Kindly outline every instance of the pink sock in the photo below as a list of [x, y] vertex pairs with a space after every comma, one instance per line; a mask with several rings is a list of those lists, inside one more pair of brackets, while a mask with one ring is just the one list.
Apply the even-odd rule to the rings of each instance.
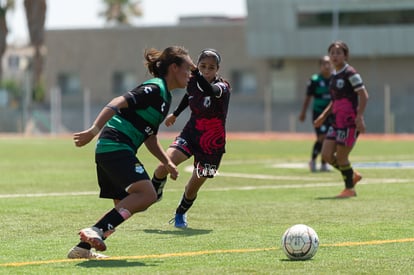
[[128, 210], [124, 208], [120, 208], [118, 211], [120, 215], [125, 219], [123, 220], [127, 220], [131, 215], [131, 214]]

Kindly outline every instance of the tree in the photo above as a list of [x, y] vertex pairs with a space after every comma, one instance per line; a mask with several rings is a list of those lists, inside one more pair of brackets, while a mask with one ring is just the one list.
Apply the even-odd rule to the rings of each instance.
[[142, 16], [141, 1], [133, 0], [102, 0], [106, 6], [106, 10], [99, 15], [104, 16], [107, 22], [116, 24], [117, 25], [121, 24], [122, 25], [129, 25], [132, 17], [137, 17]]
[[0, 0], [0, 83], [2, 80], [3, 74], [2, 65], [1, 67], [2, 62], [1, 61], [5, 52], [7, 46], [7, 42], [6, 40], [8, 32], [8, 29], [6, 19], [6, 15], [8, 10], [14, 7], [14, 0]]
[[32, 89], [35, 93], [33, 95], [33, 99], [40, 99], [38, 94], [36, 93], [43, 86], [42, 80], [43, 66], [43, 60], [42, 49], [44, 45], [44, 28], [45, 24], [46, 12], [47, 7], [46, 0], [24, 0], [24, 5], [26, 13], [28, 27], [31, 45], [34, 47], [34, 54], [32, 63], [33, 79], [33, 85]]

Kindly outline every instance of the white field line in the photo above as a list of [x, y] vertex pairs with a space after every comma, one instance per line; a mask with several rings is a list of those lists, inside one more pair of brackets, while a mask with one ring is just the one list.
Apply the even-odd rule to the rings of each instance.
[[[342, 183], [338, 182], [326, 182], [298, 184], [299, 183], [276, 185], [253, 185], [247, 186], [225, 187], [206, 188], [203, 192], [214, 191], [231, 191], [235, 190], [239, 191], [273, 189], [285, 189], [306, 188], [329, 187], [337, 186]], [[219, 174], [216, 178], [222, 177], [245, 178], [255, 180], [267, 180], [300, 181], [316, 181], [327, 180], [324, 178], [311, 178], [284, 176], [276, 176], [257, 174], [229, 173], [224, 172]], [[97, 190], [92, 192], [65, 192], [43, 193], [21, 194], [0, 194], [0, 198], [47, 197], [77, 196], [83, 196], [98, 195]], [[364, 178], [358, 185], [384, 184], [403, 183], [411, 182], [413, 180], [403, 179], [368, 179]], [[182, 189], [174, 188], [167, 190], [171, 191], [182, 191]], [[190, 172], [192, 170], [192, 166], [188, 166], [185, 170]]]

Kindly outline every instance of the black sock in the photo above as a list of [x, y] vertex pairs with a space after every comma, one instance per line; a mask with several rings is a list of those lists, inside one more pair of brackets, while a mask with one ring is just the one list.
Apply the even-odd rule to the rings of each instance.
[[114, 208], [102, 217], [94, 226], [102, 230], [102, 232], [105, 232], [109, 230], [113, 230], [124, 221], [124, 219], [118, 211]]
[[89, 243], [83, 242], [79, 242], [81, 243], [78, 243], [77, 247], [83, 248], [89, 250], [91, 249], [91, 245]]
[[313, 161], [314, 160], [315, 160], [320, 153], [322, 148], [322, 142], [316, 141], [314, 144], [311, 157]]
[[151, 180], [152, 183], [155, 190], [159, 199], [160, 195], [161, 197], [162, 192], [167, 180], [167, 177], [162, 178], [164, 179], [158, 179], [154, 174], [153, 177]]
[[336, 159], [331, 163], [330, 164], [331, 166], [340, 171], [341, 171], [338, 164], [337, 165]]
[[345, 187], [348, 189], [349, 189], [353, 188], [354, 184], [353, 183], [353, 169], [351, 165], [346, 165], [348, 166], [343, 166], [339, 167], [340, 170], [343, 177], [345, 183]]
[[185, 194], [183, 194], [183, 196], [179, 205], [177, 209], [176, 210], [176, 214], [185, 214], [193, 204], [196, 198], [195, 198], [192, 200], [187, 199], [185, 196]]

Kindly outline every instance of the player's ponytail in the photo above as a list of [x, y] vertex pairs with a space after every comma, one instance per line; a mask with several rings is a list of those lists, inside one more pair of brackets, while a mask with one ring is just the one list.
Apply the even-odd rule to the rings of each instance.
[[144, 56], [145, 60], [145, 64], [147, 67], [149, 72], [155, 77], [164, 77], [167, 75], [169, 66], [172, 64], [177, 64], [179, 67], [188, 57], [188, 52], [185, 48], [178, 46], [172, 46], [167, 48], [162, 52], [152, 48], [145, 50]]

